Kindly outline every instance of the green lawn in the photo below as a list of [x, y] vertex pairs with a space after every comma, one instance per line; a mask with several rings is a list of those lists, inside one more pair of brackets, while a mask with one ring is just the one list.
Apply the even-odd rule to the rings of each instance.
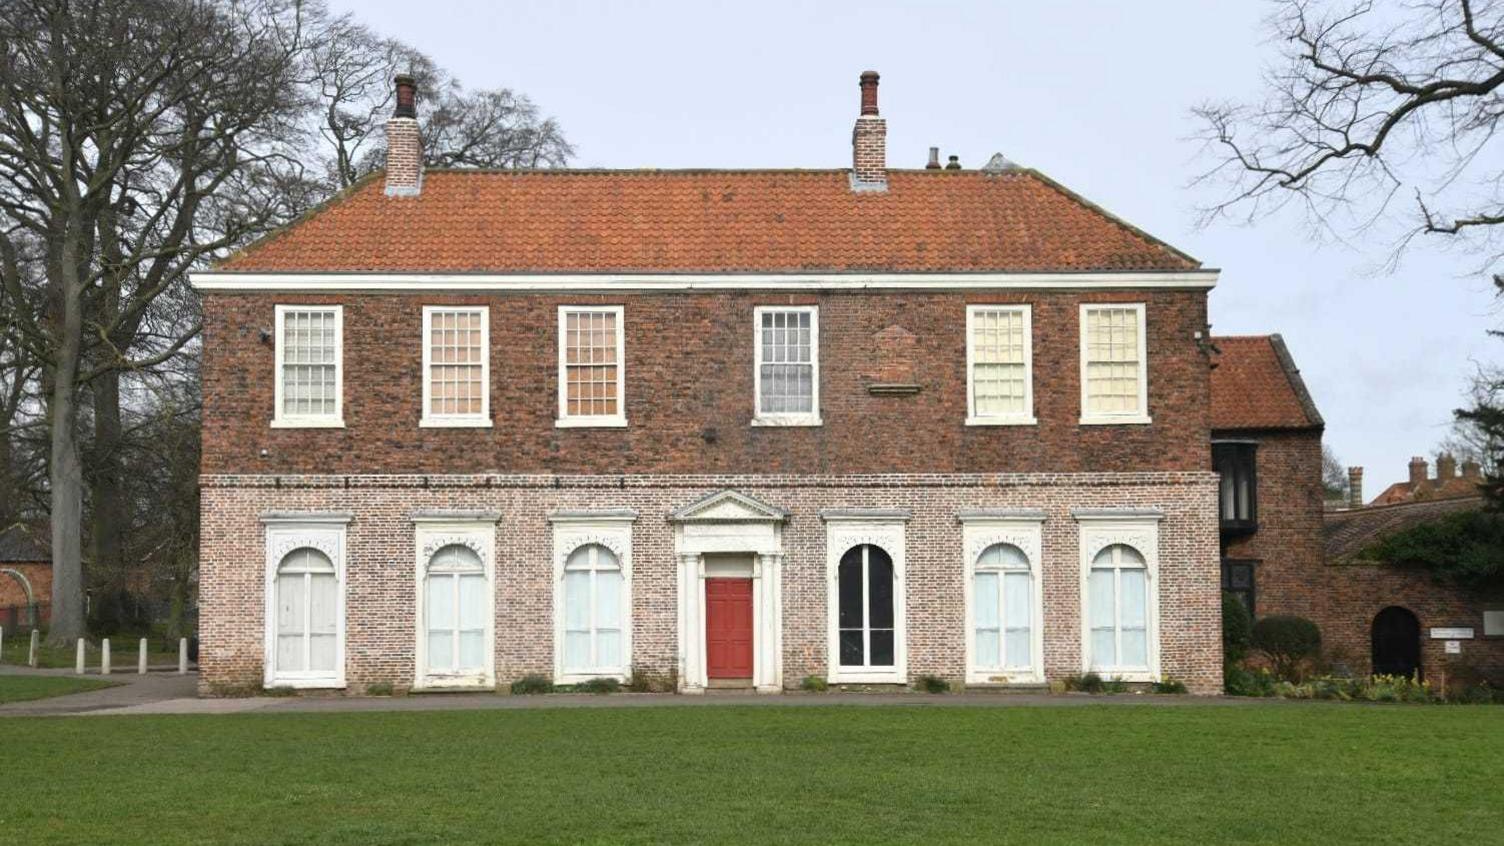
[[0, 829], [27, 843], [401, 844], [527, 842], [654, 843], [664, 842], [1295, 843], [1496, 843], [1504, 824], [1498, 786], [1504, 752], [1504, 707], [1342, 705], [1318, 703], [1235, 707], [928, 708], [910, 707], [698, 707], [451, 712], [18, 719], [2, 721], [5, 766], [27, 778], [12, 779], [0, 812]]
[[28, 676], [0, 675], [0, 704], [40, 699], [64, 695], [113, 686], [114, 682], [76, 677]]

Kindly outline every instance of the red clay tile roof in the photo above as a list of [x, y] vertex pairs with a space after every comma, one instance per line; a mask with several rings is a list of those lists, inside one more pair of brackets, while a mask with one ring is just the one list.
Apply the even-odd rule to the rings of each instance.
[[1370, 502], [1370, 505], [1378, 505], [1478, 497], [1480, 480], [1456, 476], [1449, 479], [1428, 479], [1418, 484], [1407, 481], [1392, 484]]
[[1355, 509], [1334, 511], [1324, 514], [1323, 537], [1327, 560], [1331, 563], [1361, 560], [1364, 551], [1387, 536], [1454, 513], [1479, 509], [1483, 505], [1475, 489], [1473, 497], [1383, 505], [1371, 505]]
[[853, 192], [847, 170], [751, 171], [427, 171], [419, 197], [387, 198], [381, 174], [375, 175], [293, 225], [245, 249], [219, 266], [222, 271], [325, 272], [908, 272], [1171, 271], [1197, 269], [1199, 262], [1117, 219], [1037, 173], [1022, 169], [999, 173], [975, 171], [890, 171], [887, 192]]
[[1211, 430], [1302, 429], [1320, 427], [1324, 424], [1280, 336], [1224, 336], [1211, 338], [1211, 343], [1221, 351], [1213, 358], [1215, 366], [1211, 372]]

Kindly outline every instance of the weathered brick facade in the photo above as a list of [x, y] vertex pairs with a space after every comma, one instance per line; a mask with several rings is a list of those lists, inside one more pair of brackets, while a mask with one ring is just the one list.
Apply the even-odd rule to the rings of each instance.
[[263, 668], [263, 590], [266, 556], [261, 515], [270, 511], [342, 511], [355, 515], [348, 528], [347, 688], [355, 693], [378, 681], [408, 687], [414, 676], [414, 525], [409, 516], [420, 509], [495, 509], [504, 515], [496, 530], [496, 676], [501, 683], [532, 672], [549, 674], [553, 665], [551, 530], [546, 517], [556, 509], [629, 508], [639, 513], [633, 529], [633, 664], [660, 673], [674, 668], [679, 650], [675, 620], [674, 541], [667, 517], [672, 510], [716, 489], [731, 488], [790, 511], [784, 531], [783, 668], [785, 686], [827, 671], [825, 528], [818, 514], [824, 508], [882, 507], [907, 509], [907, 638], [910, 675], [932, 673], [959, 682], [964, 678], [963, 557], [958, 511], [970, 508], [1041, 508], [1046, 512], [1042, 550], [1044, 669], [1051, 680], [1081, 671], [1081, 560], [1073, 509], [1134, 507], [1160, 510], [1158, 579], [1162, 673], [1206, 694], [1221, 690], [1214, 475], [1203, 471], [1161, 473], [679, 476], [204, 476], [201, 578], [201, 686], [207, 694], [230, 685], [259, 685]]
[[[925, 292], [788, 294], [771, 291], [614, 296], [403, 294], [211, 294], [205, 298], [203, 473], [212, 474], [356, 473], [762, 474], [1021, 472], [1044, 473], [1207, 470], [1207, 362], [1192, 336], [1206, 326], [1206, 297], [1203, 291], [1154, 290], [1097, 292]], [[344, 308], [344, 429], [272, 429], [274, 350], [260, 335], [272, 330], [276, 303], [342, 304]], [[421, 429], [421, 310], [424, 305], [485, 304], [490, 311], [492, 429]], [[627, 429], [557, 429], [557, 307], [581, 303], [624, 305]], [[968, 303], [1027, 303], [1033, 306], [1033, 373], [1037, 427], [967, 427], [965, 310]], [[1080, 303], [1105, 301], [1146, 303], [1150, 425], [1081, 426], [1080, 419]], [[813, 428], [753, 427], [754, 306], [792, 303], [820, 306], [821, 426]], [[891, 334], [897, 329], [913, 336], [903, 353], [920, 393], [896, 396], [869, 393], [867, 386], [892, 379]]]

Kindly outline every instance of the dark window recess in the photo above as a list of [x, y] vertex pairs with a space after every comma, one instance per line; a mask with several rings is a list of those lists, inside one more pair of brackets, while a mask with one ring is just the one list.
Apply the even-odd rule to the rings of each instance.
[[895, 661], [894, 626], [895, 622], [894, 571], [892, 560], [885, 551], [875, 546], [861, 545], [848, 550], [839, 563], [838, 582], [839, 659], [842, 666], [861, 667], [891, 667]]
[[1249, 443], [1214, 443], [1212, 447], [1214, 469], [1220, 476], [1219, 510], [1221, 527], [1225, 530], [1249, 531], [1256, 528], [1257, 512], [1256, 445]]
[[1221, 563], [1221, 583], [1222, 590], [1235, 596], [1245, 607], [1251, 616], [1255, 615], [1256, 586], [1255, 567], [1256, 562], [1224, 559]]

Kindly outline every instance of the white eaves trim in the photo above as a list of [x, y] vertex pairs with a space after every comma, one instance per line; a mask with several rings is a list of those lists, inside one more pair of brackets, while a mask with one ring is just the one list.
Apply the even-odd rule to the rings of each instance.
[[1186, 271], [991, 273], [952, 273], [630, 274], [425, 274], [396, 273], [266, 273], [203, 271], [189, 274], [192, 287], [201, 291], [365, 291], [646, 292], [703, 290], [758, 290], [835, 291], [899, 289], [1212, 289], [1220, 272], [1215, 269]]

